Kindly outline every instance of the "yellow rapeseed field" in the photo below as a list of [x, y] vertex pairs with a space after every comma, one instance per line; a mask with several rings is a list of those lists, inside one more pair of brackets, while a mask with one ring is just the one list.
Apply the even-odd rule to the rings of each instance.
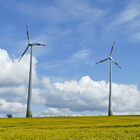
[[53, 117], [31, 118], [10, 118], [0, 119], [0, 139], [15, 140], [37, 140], [69, 140], [101, 140], [131, 140], [135, 139], [136, 140], [140, 140], [140, 117], [138, 116], [114, 116], [110, 117], [106, 116], [102, 116], [100, 117]]

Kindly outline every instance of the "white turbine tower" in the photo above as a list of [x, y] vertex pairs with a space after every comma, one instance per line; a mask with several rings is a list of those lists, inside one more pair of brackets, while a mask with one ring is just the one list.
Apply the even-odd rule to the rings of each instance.
[[20, 62], [21, 59], [27, 51], [29, 47], [31, 47], [30, 54], [30, 67], [29, 76], [29, 80], [28, 95], [27, 108], [26, 117], [32, 117], [32, 101], [31, 103], [32, 99], [32, 48], [34, 45], [45, 46], [47, 46], [45, 44], [35, 43], [31, 43], [29, 37], [28, 26], [26, 26], [27, 32], [28, 43], [27, 47], [23, 53], [19, 60]]
[[112, 60], [121, 70], [121, 67], [117, 64], [118, 63], [114, 61], [112, 57], [111, 57], [114, 46], [115, 42], [114, 40], [113, 45], [111, 49], [110, 55], [111, 56], [101, 61], [96, 63], [96, 64], [101, 63], [109, 59], [110, 59], [110, 81], [109, 94], [109, 103], [108, 116], [113, 116], [112, 103]]

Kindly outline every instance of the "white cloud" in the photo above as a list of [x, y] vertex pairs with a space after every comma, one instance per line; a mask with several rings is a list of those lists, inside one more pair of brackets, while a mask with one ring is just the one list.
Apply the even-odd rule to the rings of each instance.
[[[79, 69], [80, 65], [83, 64], [92, 65], [93, 63], [94, 62], [90, 60], [92, 60], [92, 52], [90, 50], [86, 49], [82, 49], [74, 53], [68, 58], [64, 60], [60, 60], [44, 63], [45, 64], [41, 65], [41, 68], [49, 70], [53, 70], [57, 68], [59, 68], [59, 73], [61, 70], [63, 74], [64, 70], [66, 72], [66, 69], [70, 69], [68, 68], [75, 69]], [[65, 69], [63, 69], [64, 64], [66, 66]]]
[[[28, 84], [29, 66], [29, 55], [25, 55], [21, 61], [19, 62], [18, 63], [18, 59], [11, 59], [6, 51], [2, 49], [0, 49], [0, 67], [1, 65], [0, 72], [0, 95], [2, 99], [0, 101], [1, 103], [0, 108], [0, 112], [8, 113], [10, 112], [14, 113], [14, 116], [20, 116], [21, 114], [21, 109], [22, 111], [25, 106], [22, 104], [25, 104], [27, 99], [27, 89], [26, 85]], [[33, 85], [37, 84], [39, 81], [36, 74], [36, 65], [37, 61], [35, 57], [33, 57]], [[24, 113], [25, 115], [25, 110], [24, 112], [23, 110], [22, 117]], [[3, 111], [5, 110], [6, 112]]]
[[14, 118], [15, 117], [17, 117], [26, 116], [24, 115], [26, 110], [26, 106], [21, 104], [22, 103], [14, 102], [8, 102], [3, 99], [0, 99], [0, 110], [1, 114], [0, 112], [0, 117], [6, 117], [7, 114], [12, 114]]
[[[105, 97], [106, 93], [105, 91], [102, 95], [102, 92], [97, 94], [95, 92], [98, 88], [97, 89], [95, 84], [94, 86], [94, 81], [93, 81], [87, 76], [88, 77], [83, 77], [79, 82], [75, 81], [71, 81], [69, 82], [67, 81], [63, 83], [57, 83], [51, 84], [48, 79], [45, 79], [42, 81], [46, 88], [46, 90], [45, 88], [46, 94], [45, 95], [47, 100], [45, 104], [51, 107], [66, 108], [68, 108], [74, 111], [81, 111], [101, 109], [101, 110], [105, 107], [106, 103], [106, 101], [104, 102], [99, 102], [100, 100], [104, 100], [103, 98]], [[108, 86], [103, 82], [101, 80], [101, 85], [106, 86]], [[97, 104], [98, 101], [98, 106]], [[97, 85], [98, 87], [98, 84]]]
[[72, 59], [77, 60], [83, 60], [87, 58], [89, 56], [90, 52], [87, 50], [82, 50], [76, 53], [72, 56]]
[[[88, 2], [83, 1], [79, 0], [75, 1], [74, 0], [70, 0], [64, 1], [66, 0], [61, 0], [58, 2], [59, 1], [52, 3], [54, 4], [50, 5], [47, 3], [43, 5], [41, 5], [41, 9], [38, 9], [38, 3], [29, 2], [31, 3], [29, 4], [27, 4], [23, 2], [17, 4], [18, 10], [22, 12], [23, 13], [27, 14], [30, 16], [35, 17], [40, 19], [45, 20], [48, 22], [55, 23], [60, 23], [68, 21], [74, 19], [72, 20], [83, 19], [85, 20], [90, 19], [89, 22], [92, 21], [98, 21], [96, 20], [103, 16], [105, 12], [102, 10], [98, 8], [91, 8]], [[26, 9], [30, 9], [31, 10], [26, 10]]]
[[140, 39], [140, 33], [138, 32], [136, 33], [134, 33], [130, 38], [131, 41], [139, 41]]
[[120, 13], [117, 17], [115, 21], [114, 21], [112, 25], [123, 24], [121, 23], [129, 22], [135, 19], [139, 16], [140, 16], [140, 10], [139, 12], [140, 6], [138, 3], [132, 2], [134, 3], [130, 3], [130, 4], [126, 6], [125, 10]]
[[[24, 95], [26, 91], [26, 86], [24, 85], [16, 86], [9, 86], [3, 85], [3, 87], [0, 87], [0, 96], [3, 97], [14, 96], [18, 96], [19, 97]], [[12, 85], [12, 83], [10, 84]]]
[[87, 50], [81, 50], [75, 53], [69, 58], [68, 63], [76, 64], [79, 63], [85, 63], [90, 64], [91, 63], [90, 59], [91, 55], [91, 52], [90, 51], [86, 49]]
[[[91, 4], [87, 1], [76, 0], [78, 1], [73, 0], [69, 0], [65, 1], [66, 0], [61, 0], [59, 1], [53, 1], [50, 5], [50, 2], [46, 2], [42, 5], [41, 6], [40, 3], [36, 2], [24, 3], [26, 2], [19, 2], [16, 7], [18, 11], [33, 18], [41, 20], [44, 22], [47, 22], [49, 28], [45, 29], [45, 28], [42, 30], [46, 30], [46, 34], [49, 34], [49, 37], [54, 30], [56, 33], [52, 36], [53, 39], [56, 38], [63, 42], [59, 39], [68, 35], [71, 35], [71, 37], [74, 41], [76, 39], [80, 40], [81, 44], [81, 45], [86, 44], [90, 40], [95, 40], [95, 35], [100, 31], [96, 28], [98, 23], [102, 24], [102, 22], [106, 13], [105, 12], [105, 11], [100, 8], [89, 5]], [[38, 8], [40, 4], [40, 8], [42, 9]], [[31, 10], [26, 10], [26, 9], [30, 9]], [[63, 26], [60, 24], [64, 24]], [[69, 44], [70, 42], [66, 43]], [[57, 31], [58, 31], [59, 29], [59, 33]], [[63, 41], [64, 43], [64, 38]]]
[[[36, 115], [42, 116], [46, 116], [53, 115], [51, 116], [59, 115], [63, 116], [68, 115], [100, 115], [107, 114], [108, 107], [109, 85], [106, 81], [96, 81], [92, 80], [89, 76], [83, 76], [79, 81], [75, 80], [71, 80], [62, 82], [57, 82], [51, 83], [50, 78], [44, 77], [41, 82], [38, 80], [35, 67], [36, 67], [36, 59], [34, 58], [33, 70], [34, 72], [33, 76], [35, 77], [32, 79], [39, 82], [35, 82], [36, 84], [40, 82], [38, 88], [33, 88], [33, 106], [37, 104], [48, 107], [43, 111], [37, 111]], [[0, 94], [2, 99], [0, 99], [0, 111], [2, 116], [9, 113], [14, 114], [14, 116], [25, 116], [26, 111], [25, 106], [27, 99], [27, 89], [26, 85], [28, 82], [28, 71], [27, 64], [29, 60], [29, 55], [25, 55], [24, 59], [22, 59], [21, 63], [18, 63], [16, 59], [13, 62], [10, 58], [8, 54], [5, 50], [0, 49], [1, 56], [0, 57], [0, 64], [4, 66], [0, 70], [0, 74], [2, 78], [1, 80]], [[114, 114], [134, 114], [139, 113], [140, 99], [140, 91], [138, 90], [136, 85], [125, 85], [113, 83], [112, 88], [113, 106]], [[82, 51], [72, 56], [76, 59], [85, 59], [88, 55], [86, 52]]]
[[[18, 64], [18, 59], [11, 60], [11, 59], [8, 54], [6, 50], [0, 49], [0, 55], [1, 53], [0, 60], [0, 67], [1, 65], [0, 72], [0, 86], [16, 86], [26, 83], [28, 83], [29, 63], [30, 62], [29, 59], [29, 55], [25, 55], [23, 59], [22, 57], [22, 59]], [[34, 84], [38, 83], [38, 79], [35, 70], [37, 61], [34, 56], [33, 59], [33, 84]]]
[[[72, 110], [70, 111], [79, 112], [84, 112], [88, 111], [95, 112], [99, 114], [101, 113], [104, 114], [107, 112], [108, 106], [108, 99], [109, 93], [108, 95], [109, 84], [104, 81], [95, 81], [91, 80], [89, 76], [83, 76], [78, 82], [76, 81], [66, 81], [63, 83], [55, 82], [57, 83], [51, 83], [49, 79], [50, 78], [44, 78], [42, 81], [43, 85], [45, 88], [40, 95], [47, 99], [45, 105], [49, 107], [61, 109], [66, 108]], [[115, 114], [122, 114], [122, 113], [126, 114], [132, 112], [130, 113], [138, 112], [140, 104], [139, 102], [140, 98], [140, 93], [137, 88], [136, 85], [120, 85], [113, 83], [113, 89], [112, 93], [113, 99], [113, 109]]]
[[51, 107], [35, 115], [39, 116], [38, 115], [42, 117], [47, 116], [78, 116], [78, 114], [74, 113], [68, 109], [63, 108], [65, 109], [51, 108]]
[[94, 21], [98, 19], [104, 15], [105, 13], [104, 11], [98, 8], [94, 8], [93, 6], [92, 9], [87, 1], [85, 2], [86, 1], [76, 0], [78, 1], [73, 0], [69, 0], [65, 1], [66, 0], [61, 0], [59, 3], [63, 8], [66, 12], [67, 15], [70, 15], [68, 16], [76, 19], [76, 20], [78, 19], [79, 21], [79, 17], [81, 19], [90, 19], [89, 22]]

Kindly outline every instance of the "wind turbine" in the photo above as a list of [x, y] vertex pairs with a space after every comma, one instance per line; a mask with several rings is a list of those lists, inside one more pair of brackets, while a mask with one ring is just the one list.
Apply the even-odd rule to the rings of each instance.
[[111, 57], [114, 46], [115, 42], [114, 40], [113, 45], [110, 52], [110, 56], [107, 58], [96, 63], [96, 64], [101, 63], [108, 60], [109, 58], [110, 60], [110, 81], [109, 94], [109, 103], [108, 116], [113, 116], [112, 103], [112, 60], [121, 70], [121, 68], [118, 64], [118, 63], [114, 61], [112, 57]]
[[29, 37], [28, 27], [26, 24], [27, 35], [28, 43], [27, 47], [23, 53], [19, 60], [20, 62], [21, 59], [27, 51], [29, 47], [31, 48], [30, 51], [30, 64], [29, 79], [28, 94], [27, 108], [26, 117], [32, 117], [32, 47], [36, 45], [41, 46], [47, 46], [45, 44], [35, 43], [31, 43]]

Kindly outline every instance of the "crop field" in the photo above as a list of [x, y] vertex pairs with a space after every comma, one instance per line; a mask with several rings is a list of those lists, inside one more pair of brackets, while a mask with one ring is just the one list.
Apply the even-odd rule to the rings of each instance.
[[14, 140], [18, 139], [24, 140], [24, 139], [28, 140], [32, 139], [33, 140], [35, 139], [46, 140], [91, 140], [89, 139], [98, 140], [116, 140], [131, 140], [133, 139], [140, 140], [140, 116], [116, 116], [110, 117], [106, 116], [103, 116], [99, 117], [51, 117], [29, 118], [10, 118], [0, 119], [0, 139]]

